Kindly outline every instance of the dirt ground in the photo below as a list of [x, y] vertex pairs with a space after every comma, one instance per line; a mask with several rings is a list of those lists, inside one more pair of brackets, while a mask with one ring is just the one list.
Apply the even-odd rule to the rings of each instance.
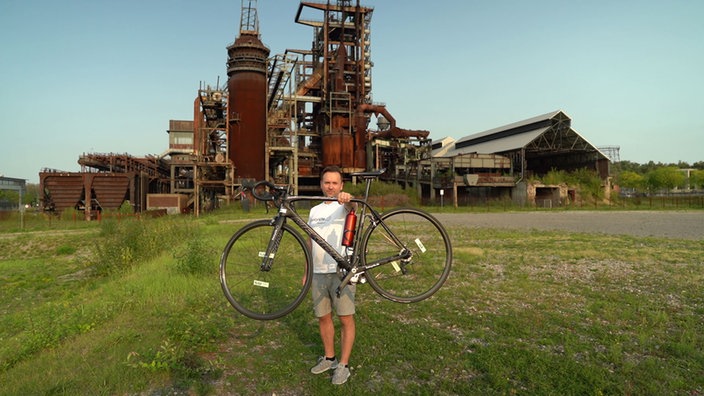
[[517, 212], [495, 213], [475, 213], [465, 214], [436, 212], [432, 214], [445, 225], [465, 225], [469, 227], [481, 227], [550, 230], [564, 230], [573, 232], [615, 234], [637, 236], [700, 240], [704, 239], [704, 211], [562, 211], [558, 212]]

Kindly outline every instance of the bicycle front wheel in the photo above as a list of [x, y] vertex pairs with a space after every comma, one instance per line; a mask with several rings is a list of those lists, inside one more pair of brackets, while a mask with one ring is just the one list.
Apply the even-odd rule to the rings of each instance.
[[412, 254], [411, 259], [394, 261], [366, 271], [366, 277], [371, 287], [382, 296], [392, 301], [403, 303], [418, 302], [431, 296], [440, 288], [449, 276], [452, 260], [452, 249], [450, 240], [444, 227], [431, 215], [421, 210], [410, 208], [395, 209], [381, 216], [388, 230], [379, 224], [368, 229], [362, 243], [364, 265], [398, 255], [404, 249], [408, 249]]
[[270, 269], [262, 270], [261, 263], [271, 239], [274, 228], [270, 220], [260, 220], [247, 225], [235, 233], [226, 245], [220, 260], [220, 280], [222, 289], [227, 299], [234, 308], [245, 316], [259, 320], [277, 319], [293, 311], [304, 299], [312, 281], [311, 256], [304, 239], [294, 228], [287, 224], [283, 225], [282, 233], [277, 250], [273, 252], [273, 261]]

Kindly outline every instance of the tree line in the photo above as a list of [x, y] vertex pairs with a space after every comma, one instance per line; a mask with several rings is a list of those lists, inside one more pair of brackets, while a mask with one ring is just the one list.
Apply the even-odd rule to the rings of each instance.
[[689, 191], [694, 190], [704, 190], [704, 161], [700, 161], [690, 164], [686, 162], [682, 162], [665, 164], [651, 161], [645, 164], [640, 164], [629, 161], [622, 161], [612, 164], [613, 175], [615, 179], [615, 183], [622, 188], [629, 189], [638, 192], [656, 193], [659, 192], [669, 192], [679, 190]]

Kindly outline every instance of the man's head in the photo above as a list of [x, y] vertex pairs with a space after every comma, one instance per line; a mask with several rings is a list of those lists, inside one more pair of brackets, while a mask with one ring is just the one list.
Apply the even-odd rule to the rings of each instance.
[[326, 197], [336, 197], [342, 191], [344, 184], [342, 180], [342, 174], [340, 168], [336, 166], [328, 166], [323, 169], [321, 173], [321, 177], [320, 181], [321, 189]]

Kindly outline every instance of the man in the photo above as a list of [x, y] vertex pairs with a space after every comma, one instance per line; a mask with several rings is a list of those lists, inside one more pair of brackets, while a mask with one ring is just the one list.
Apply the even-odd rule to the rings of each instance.
[[[342, 290], [339, 299], [335, 292], [341, 281], [337, 273], [337, 262], [317, 244], [309, 240], [313, 262], [312, 296], [315, 314], [319, 321], [319, 328], [325, 354], [311, 370], [312, 374], [319, 374], [334, 368], [332, 383], [337, 385], [344, 384], [350, 376], [349, 361], [355, 337], [355, 285], [349, 284]], [[350, 201], [353, 195], [342, 191], [343, 185], [341, 170], [335, 166], [328, 166], [321, 173], [321, 189], [326, 197], [337, 198], [337, 201], [325, 201], [311, 209], [308, 224], [318, 232], [330, 245], [336, 247], [342, 255], [345, 248], [341, 244], [346, 214], [355, 207]], [[334, 308], [341, 325], [341, 352], [339, 362], [336, 356], [334, 343], [335, 331], [332, 314]]]

